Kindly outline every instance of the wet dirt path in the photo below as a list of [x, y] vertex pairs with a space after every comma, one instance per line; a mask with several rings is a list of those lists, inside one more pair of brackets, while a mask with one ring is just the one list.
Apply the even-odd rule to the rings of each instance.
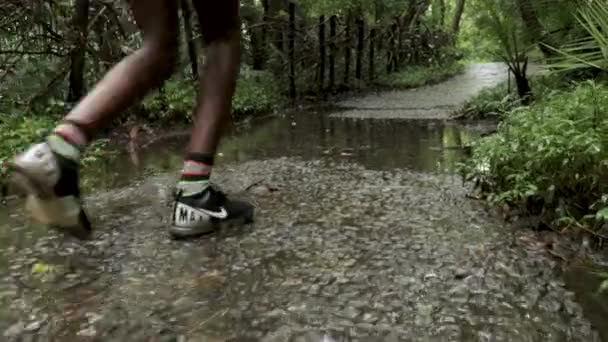
[[92, 169], [87, 180], [98, 188], [86, 198], [97, 231], [94, 239], [83, 245], [26, 223], [18, 205], [1, 208], [0, 241], [0, 341], [300, 341], [600, 341], [562, 280], [558, 263], [521, 246], [522, 233], [512, 229], [466, 198], [467, 189], [454, 173], [455, 164], [464, 157], [462, 149], [476, 133], [466, 128], [440, 121], [376, 120], [333, 117], [324, 113], [302, 113], [294, 117], [276, 118], [236, 133], [223, 144], [220, 164], [215, 171], [215, 182], [252, 200], [257, 205], [257, 222], [245, 228], [221, 231], [194, 241], [171, 241], [166, 232], [173, 183], [180, 165], [182, 141], [164, 142], [141, 153], [141, 167], [135, 168], [126, 157]]

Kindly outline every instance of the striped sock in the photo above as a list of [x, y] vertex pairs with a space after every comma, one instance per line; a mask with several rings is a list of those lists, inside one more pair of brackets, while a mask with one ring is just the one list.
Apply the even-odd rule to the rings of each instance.
[[64, 123], [57, 126], [52, 134], [47, 137], [47, 142], [53, 151], [69, 160], [73, 161], [77, 163], [79, 162], [81, 154], [87, 143], [87, 138], [80, 128], [70, 123]]
[[208, 186], [214, 159], [212, 154], [194, 153], [189, 153], [184, 162], [181, 178], [177, 185], [178, 189], [182, 191], [182, 196], [191, 196], [199, 193], [205, 190]]

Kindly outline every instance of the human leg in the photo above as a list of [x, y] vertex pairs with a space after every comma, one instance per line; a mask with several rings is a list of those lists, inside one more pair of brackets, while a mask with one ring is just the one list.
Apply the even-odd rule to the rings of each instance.
[[195, 121], [181, 179], [178, 186], [180, 193], [175, 205], [171, 233], [179, 237], [193, 236], [213, 230], [217, 224], [227, 221], [251, 221], [253, 217], [253, 207], [247, 203], [228, 199], [221, 191], [209, 186], [209, 179], [213, 162], [224, 128], [230, 117], [231, 106], [240, 62], [240, 35], [239, 0], [213, 1], [195, 0], [194, 3], [207, 47], [207, 55], [205, 68], [200, 84], [200, 91], [195, 112]]
[[9, 165], [13, 170], [15, 184], [28, 195], [26, 206], [36, 221], [63, 229], [81, 238], [86, 237], [91, 230], [88, 219], [82, 207], [78, 183], [79, 159], [81, 152], [100, 126], [142, 97], [159, 84], [171, 74], [177, 51], [178, 41], [177, 8], [174, 0], [131, 0], [130, 4], [137, 22], [144, 32], [144, 43], [141, 49], [127, 57], [113, 68], [79, 104], [66, 116], [64, 120], [43, 143], [37, 144], [15, 158]]

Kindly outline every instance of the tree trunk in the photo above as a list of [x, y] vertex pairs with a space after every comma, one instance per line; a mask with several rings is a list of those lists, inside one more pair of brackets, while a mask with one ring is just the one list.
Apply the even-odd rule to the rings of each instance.
[[441, 29], [443, 30], [445, 25], [445, 21], [446, 7], [445, 0], [439, 0], [439, 2], [440, 10], [439, 8], [440, 13], [439, 24]]
[[268, 30], [270, 26], [269, 8], [269, 4], [268, 0], [262, 0], [263, 11], [262, 26], [262, 40], [264, 43], [264, 54], [266, 54], [266, 44], [268, 37]]
[[369, 81], [373, 81], [375, 77], [375, 68], [374, 64], [375, 54], [375, 43], [376, 29], [374, 28], [370, 30], [369, 51]]
[[263, 25], [260, 25], [261, 22], [260, 17], [253, 0], [245, 0], [247, 1], [242, 1], [241, 14], [243, 21], [248, 26], [247, 32], [249, 36], [251, 44], [251, 62], [253, 70], [263, 70], [264, 65], [266, 58], [264, 50], [265, 41], [264, 40]]
[[284, 53], [284, 33], [285, 29], [284, 20], [280, 16], [280, 12], [284, 9], [284, 5], [282, 0], [268, 0], [268, 13], [273, 23], [272, 27], [274, 36], [273, 42], [277, 50], [282, 54]]
[[396, 18], [396, 24], [395, 24], [397, 32], [397, 44], [395, 54], [395, 71], [399, 71], [401, 66], [402, 57], [403, 45], [402, 46], [403, 38], [403, 29], [399, 18]]
[[396, 58], [395, 53], [395, 36], [396, 32], [395, 29], [395, 25], [391, 25], [388, 35], [388, 40], [387, 59], [387, 63], [386, 70], [387, 74], [392, 72], [395, 68], [396, 64], [395, 62]]
[[76, 0], [74, 14], [72, 22], [73, 26], [73, 31], [75, 38], [70, 56], [71, 56], [71, 63], [69, 79], [69, 89], [67, 98], [67, 102], [73, 103], [78, 101], [83, 96], [85, 91], [84, 76], [86, 46], [87, 42], [89, 7], [89, 0]]
[[519, 96], [525, 106], [530, 103], [532, 99], [532, 92], [527, 75], [528, 60], [527, 56], [523, 62], [519, 61], [515, 61], [512, 63], [508, 63], [510, 71], [513, 73], [515, 80]]
[[325, 68], [325, 58], [326, 54], [325, 47], [325, 16], [321, 15], [319, 18], [319, 54], [320, 52], [319, 59], [320, 57], [319, 64], [319, 91], [322, 92], [324, 88]]
[[295, 5], [292, 1], [289, 4], [289, 35], [288, 39], [289, 43], [289, 70], [290, 88], [289, 93], [291, 98], [294, 99], [296, 98], [295, 73], [295, 36], [296, 32], [295, 17]]
[[195, 42], [193, 38], [192, 25], [191, 23], [192, 13], [188, 0], [181, 0], [180, 2], [184, 24], [184, 30], [191, 67], [192, 75], [192, 80], [197, 80], [199, 75], [198, 72], [198, 56]]
[[531, 37], [533, 37], [538, 43], [540, 49], [545, 57], [546, 58], [554, 56], [555, 52], [543, 44], [546, 44], [555, 47], [558, 45], [552, 38], [552, 37], [543, 27], [539, 19], [538, 14], [531, 0], [517, 0], [517, 2], [523, 22]]
[[267, 51], [268, 37], [268, 29], [270, 25], [270, 22], [268, 14], [268, 0], [262, 0], [262, 6], [264, 9], [264, 13], [262, 17], [262, 48], [261, 52], [265, 59], [267, 58], [266, 51]]
[[358, 19], [357, 22], [358, 34], [357, 32], [358, 36], [356, 59], [356, 69], [355, 73], [357, 79], [361, 79], [362, 71], [362, 62], [364, 46], [364, 22], [362, 19]]
[[335, 66], [336, 44], [336, 24], [337, 18], [334, 14], [330, 19], [330, 26], [329, 59], [329, 89], [333, 89], [335, 85]]
[[455, 37], [458, 33], [460, 28], [460, 24], [463, 12], [464, 12], [465, 0], [457, 0], [454, 15], [451, 26], [451, 31], [454, 36]]
[[349, 84], [349, 76], [351, 64], [351, 44], [352, 40], [351, 33], [351, 16], [349, 12], [346, 19], [345, 34], [346, 39], [345, 44], [345, 53], [344, 80], [344, 84], [347, 85]]
[[524, 74], [518, 74], [517, 72], [514, 76], [516, 83], [519, 97], [522, 99], [522, 103], [525, 105], [529, 104], [531, 100], [532, 93], [530, 85], [527, 76]]

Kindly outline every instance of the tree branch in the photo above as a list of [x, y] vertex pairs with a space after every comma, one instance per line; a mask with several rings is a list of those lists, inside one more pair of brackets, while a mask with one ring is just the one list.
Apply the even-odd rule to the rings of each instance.
[[59, 57], [64, 57], [65, 55], [58, 52], [52, 51], [38, 51], [18, 50], [0, 50], [0, 55], [6, 54], [23, 55], [51, 55]]

